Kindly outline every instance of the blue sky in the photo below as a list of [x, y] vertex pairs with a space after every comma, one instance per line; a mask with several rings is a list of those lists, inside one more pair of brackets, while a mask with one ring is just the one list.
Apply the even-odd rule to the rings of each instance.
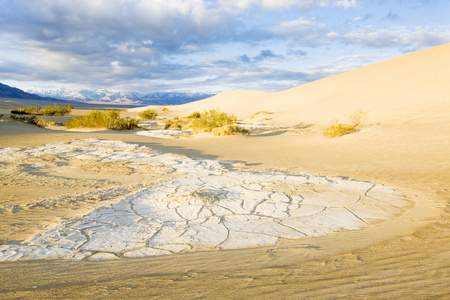
[[252, 89], [268, 91], [279, 91], [339, 73], [399, 56], [407, 53], [450, 42], [450, 0], [216, 0], [0, 0], [0, 82], [27, 90], [31, 88], [106, 89], [114, 91], [161, 92], [167, 91], [216, 93], [231, 90]]

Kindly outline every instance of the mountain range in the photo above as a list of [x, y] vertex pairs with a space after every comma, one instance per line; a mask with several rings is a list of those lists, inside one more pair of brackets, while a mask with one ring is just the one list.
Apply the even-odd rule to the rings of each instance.
[[92, 104], [125, 105], [129, 106], [162, 105], [173, 105], [189, 103], [195, 101], [200, 100], [214, 96], [214, 94], [192, 93], [163, 92], [157, 93], [150, 93], [146, 94], [135, 92], [128, 93], [103, 90], [76, 90], [60, 88], [53, 89], [31, 88], [26, 91], [0, 83], [0, 97], [9, 98], [35, 100], [43, 100], [59, 102], [61, 101], [68, 102], [78, 102]]
[[48, 97], [60, 99], [68, 101], [74, 101], [95, 104], [129, 105], [174, 105], [183, 104], [207, 98], [214, 96], [214, 94], [192, 93], [165, 92], [147, 93], [147, 94], [135, 92], [128, 93], [104, 90], [88, 90], [90, 89], [77, 90], [61, 88], [51, 89], [31, 88], [26, 91], [44, 97]]
[[49, 97], [43, 97], [36, 94], [26, 92], [20, 89], [13, 87], [0, 83], [0, 97], [9, 98], [19, 99], [40, 100], [52, 100], [57, 101], [60, 99], [56, 99]]

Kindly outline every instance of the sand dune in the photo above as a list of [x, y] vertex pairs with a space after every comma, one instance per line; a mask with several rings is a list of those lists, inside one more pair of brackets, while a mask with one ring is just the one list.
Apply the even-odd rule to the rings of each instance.
[[450, 86], [447, 81], [450, 76], [450, 43], [439, 46], [409, 54], [390, 60], [326, 78], [281, 92], [269, 93], [258, 91], [244, 91], [226, 92], [210, 98], [171, 108], [172, 113], [182, 116], [195, 111], [218, 108], [228, 113], [232, 113], [241, 119], [247, 119], [251, 114], [263, 110], [272, 112], [271, 123], [283, 125], [293, 125], [303, 122], [324, 125], [335, 119], [346, 121], [349, 115], [358, 109], [368, 110], [368, 123], [399, 123], [419, 120], [423, 121], [441, 119], [447, 119], [450, 114]]

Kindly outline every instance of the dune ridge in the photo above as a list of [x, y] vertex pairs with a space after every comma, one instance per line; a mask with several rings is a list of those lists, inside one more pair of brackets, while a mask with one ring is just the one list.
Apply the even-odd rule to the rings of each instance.
[[[248, 119], [253, 113], [263, 110], [271, 112], [270, 123], [290, 126], [303, 122], [324, 126], [334, 119], [345, 120], [357, 109], [368, 111], [368, 122], [377, 123], [401, 123], [413, 121], [427, 121], [439, 119], [446, 119], [450, 113], [450, 106], [449, 102], [450, 88], [447, 82], [450, 77], [450, 43], [408, 54], [386, 61], [325, 78], [287, 90], [272, 93], [250, 90], [227, 92], [202, 100], [178, 106], [171, 107], [171, 112], [175, 115], [187, 115], [193, 112], [217, 108], [228, 113], [233, 113], [240, 119]], [[137, 108], [129, 111], [139, 111], [146, 108]]]

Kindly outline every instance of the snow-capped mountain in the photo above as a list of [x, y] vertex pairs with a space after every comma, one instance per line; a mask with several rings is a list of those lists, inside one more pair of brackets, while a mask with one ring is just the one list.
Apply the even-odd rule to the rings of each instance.
[[166, 92], [145, 94], [136, 92], [127, 93], [104, 90], [90, 90], [86, 89], [82, 90], [76, 90], [61, 88], [52, 89], [34, 88], [28, 88], [27, 92], [36, 94], [43, 97], [50, 97], [70, 101], [77, 101], [95, 104], [135, 105], [174, 105], [187, 103], [207, 98], [215, 95], [212, 94], [192, 93], [186, 93]]

